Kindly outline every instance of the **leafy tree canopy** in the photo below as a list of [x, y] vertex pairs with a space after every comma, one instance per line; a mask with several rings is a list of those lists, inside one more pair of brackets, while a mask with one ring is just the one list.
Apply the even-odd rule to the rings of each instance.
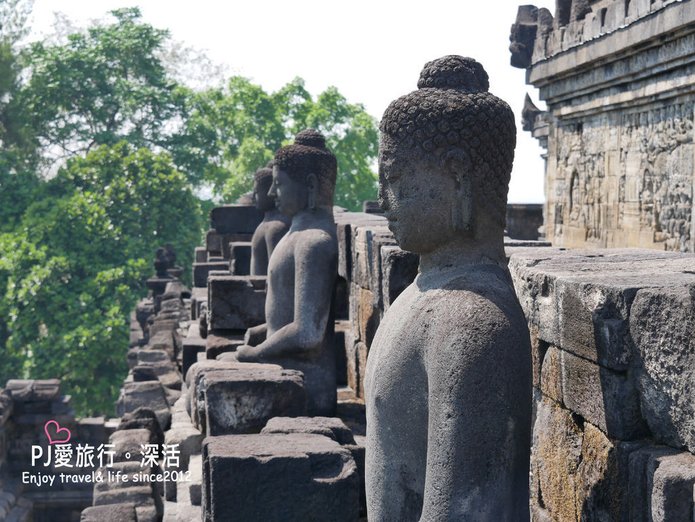
[[152, 271], [153, 252], [160, 244], [173, 243], [183, 264], [190, 265], [193, 249], [200, 240], [201, 224], [199, 202], [191, 190], [184, 175], [177, 171], [167, 153], [156, 153], [121, 142], [111, 147], [99, 146], [83, 158], [75, 158], [43, 187], [41, 199], [30, 206], [23, 217], [20, 232], [0, 236], [0, 285], [6, 290], [0, 305], [0, 316], [6, 317], [3, 360], [8, 362], [0, 372], [3, 379], [24, 374], [37, 378], [60, 377], [73, 395], [75, 405], [82, 414], [110, 410], [125, 372], [129, 314], [142, 292], [142, 282]]
[[186, 171], [198, 173], [198, 181], [212, 184], [216, 192], [228, 200], [233, 200], [251, 189], [253, 172], [272, 158], [277, 149], [290, 142], [295, 134], [305, 128], [316, 128], [326, 135], [328, 144], [338, 158], [338, 180], [336, 192], [336, 204], [357, 210], [364, 199], [374, 199], [376, 195], [376, 176], [372, 168], [376, 160], [378, 139], [376, 120], [367, 113], [362, 105], [349, 103], [333, 86], [314, 99], [305, 88], [303, 80], [298, 77], [275, 93], [268, 93], [244, 77], [232, 77], [224, 89], [212, 89], [198, 93], [191, 93], [187, 103], [184, 128], [171, 151], [177, 163]]

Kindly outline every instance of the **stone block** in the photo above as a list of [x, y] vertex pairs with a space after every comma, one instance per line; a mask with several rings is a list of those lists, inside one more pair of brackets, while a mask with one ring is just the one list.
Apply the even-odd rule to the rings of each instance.
[[637, 348], [636, 372], [642, 412], [656, 441], [676, 447], [684, 447], [695, 453], [695, 285], [664, 289], [645, 289], [638, 292], [630, 311], [630, 331]]
[[9, 392], [13, 402], [15, 410], [19, 413], [50, 413], [51, 403], [52, 402], [60, 399], [60, 379], [32, 380], [9, 379], [5, 386], [5, 390]]
[[148, 381], [150, 382], [135, 382], [125, 383], [121, 391], [116, 410], [118, 415], [122, 416], [126, 413], [134, 412], [138, 408], [142, 407], [152, 409], [155, 413], [162, 429], [165, 430], [169, 427], [171, 417], [169, 405], [164, 388], [160, 382]]
[[375, 295], [372, 291], [359, 287], [358, 294], [352, 298], [357, 300], [357, 327], [359, 334], [359, 338], [368, 346], [371, 344], [379, 324], [380, 320], [380, 311], [377, 304]]
[[563, 403], [562, 381], [563, 377], [562, 368], [562, 351], [551, 345], [544, 355], [541, 371], [540, 384], [540, 389], [544, 395], [552, 399], [561, 404]]
[[202, 454], [191, 456], [189, 464], [190, 479], [189, 488], [189, 496], [191, 504], [196, 506], [200, 506], [202, 501], [202, 483], [203, 467]]
[[136, 515], [135, 503], [121, 503], [119, 504], [113, 504], [89, 507], [82, 511], [81, 515], [80, 522], [139, 522]]
[[187, 335], [182, 344], [182, 373], [184, 381], [188, 370], [197, 360], [198, 354], [205, 352], [206, 339], [201, 338], [197, 323], [192, 323]]
[[627, 520], [630, 497], [627, 493], [626, 486], [630, 475], [629, 466], [630, 455], [641, 447], [641, 443], [616, 441], [608, 438], [596, 427], [544, 397], [538, 404], [533, 434], [533, 445], [531, 461], [532, 479], [531, 507], [545, 511], [552, 520]]
[[419, 256], [413, 253], [401, 250], [398, 246], [392, 245], [386, 245], [381, 247], [382, 298], [383, 306], [383, 310], [386, 311], [402, 291], [413, 282], [418, 273], [419, 261]]
[[633, 440], [647, 434], [646, 425], [641, 415], [638, 392], [634, 381], [626, 374], [613, 371], [565, 351], [560, 350], [560, 359], [563, 403], [566, 407], [600, 428], [610, 437], [622, 440]]
[[353, 522], [358, 519], [358, 500], [359, 482], [355, 463], [349, 451], [327, 437], [313, 434], [268, 434], [210, 437], [205, 440], [203, 450], [203, 507], [205, 520], [282, 521], [299, 521], [316, 519]]
[[142, 446], [149, 444], [157, 444], [156, 436], [150, 430], [142, 428], [135, 429], [117, 430], [109, 437], [109, 443], [114, 444], [114, 462], [127, 462], [140, 461]]
[[199, 263], [208, 261], [207, 260], [207, 252], [205, 248], [206, 247], [195, 247], [194, 252], [194, 263]]
[[252, 234], [263, 219], [263, 212], [259, 210], [254, 206], [240, 205], [224, 205], [222, 206], [213, 208], [210, 212], [210, 226], [221, 234]]
[[255, 367], [262, 369], [272, 368], [278, 370], [282, 368], [277, 365], [271, 365], [251, 363], [243, 363], [212, 360], [202, 360], [192, 365], [187, 374], [186, 379], [186, 388], [188, 396], [186, 409], [190, 416], [194, 427], [202, 431], [205, 429], [205, 399], [204, 388], [201, 383], [206, 375], [214, 373], [235, 370], [238, 368], [247, 369]]
[[251, 242], [245, 242], [238, 241], [230, 243], [230, 270], [233, 275], [250, 275], [251, 250]]
[[215, 359], [221, 354], [226, 353], [235, 352], [238, 347], [244, 344], [243, 339], [243, 332], [241, 331], [237, 334], [225, 332], [211, 331], [205, 339], [205, 351], [207, 359]]
[[212, 276], [208, 277], [208, 330], [244, 330], [265, 322], [265, 279], [253, 276]]
[[351, 431], [340, 418], [334, 417], [274, 417], [269, 420], [266, 425], [261, 431], [262, 434], [279, 433], [283, 434], [296, 433], [312, 433], [326, 436], [342, 445], [355, 445], [355, 440]]
[[303, 374], [293, 370], [254, 367], [244, 368], [241, 364], [233, 370], [206, 374], [200, 384], [203, 391], [205, 406], [205, 435], [218, 435], [259, 432], [271, 417], [282, 416], [300, 416], [306, 414], [307, 399], [304, 387]]
[[695, 478], [695, 455], [664, 446], [647, 446], [631, 454], [629, 464], [630, 468], [628, 490], [630, 500], [629, 513], [629, 521], [634, 522], [672, 521], [689, 520], [693, 515], [692, 491]]
[[336, 321], [333, 339], [333, 346], [336, 356], [336, 380], [338, 386], [343, 386], [347, 384], [347, 362], [345, 349], [346, 335], [351, 326], [349, 321]]
[[191, 303], [190, 305], [191, 309], [191, 313], [190, 317], [192, 320], [201, 319], [201, 309], [204, 303], [207, 303], [207, 280], [205, 288], [198, 288], [194, 287], [192, 290]]
[[192, 276], [194, 288], [207, 288], [207, 279], [210, 271], [228, 270], [229, 266], [229, 263], [225, 261], [219, 262], [197, 262], [192, 264]]
[[626, 371], [630, 366], [636, 350], [630, 334], [629, 311], [638, 291], [644, 288], [679, 288], [695, 283], [695, 274], [692, 269], [693, 257], [673, 253], [634, 249], [563, 251], [553, 248], [520, 248], [510, 259], [509, 266], [516, 292], [529, 323], [537, 326], [539, 338], [564, 350], [616, 371]]
[[163, 471], [171, 471], [164, 483], [165, 498], [169, 501], [175, 501], [177, 496], [177, 476], [176, 472], [180, 472], [188, 470], [191, 456], [201, 452], [203, 436], [201, 432], [191, 426], [184, 426], [180, 427], [173, 427], [166, 433], [164, 443], [169, 446], [177, 446], [179, 453], [179, 460], [177, 466], [165, 467]]

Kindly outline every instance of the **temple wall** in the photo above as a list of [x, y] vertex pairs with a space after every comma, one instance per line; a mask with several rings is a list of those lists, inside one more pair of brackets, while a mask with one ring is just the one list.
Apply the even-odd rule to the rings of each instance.
[[527, 318], [532, 340], [534, 408], [531, 497], [532, 520], [691, 521], [694, 513], [695, 456], [695, 256], [649, 250], [571, 250], [549, 249], [518, 249], [509, 262], [515, 288]]
[[532, 112], [525, 124], [547, 149], [546, 159], [544, 224], [546, 237], [556, 247], [639, 247], [681, 252], [695, 252], [695, 235], [693, 231], [693, 188], [695, 181], [693, 130], [695, 90], [695, 2], [688, 0], [669, 2], [643, 0], [590, 2], [563, 23], [558, 17], [560, 6], [551, 27], [547, 21], [542, 25], [540, 12], [524, 11], [524, 27], [536, 27], [535, 36], [525, 43], [534, 48], [530, 60], [520, 62], [527, 69], [527, 82], [539, 89], [539, 96], [547, 105], [547, 112]]

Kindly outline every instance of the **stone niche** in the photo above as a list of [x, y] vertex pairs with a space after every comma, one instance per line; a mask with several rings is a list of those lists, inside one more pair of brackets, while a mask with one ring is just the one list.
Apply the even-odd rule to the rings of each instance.
[[[693, 188], [695, 180], [693, 133], [695, 97], [695, 4], [691, 2], [633, 0], [584, 2], [559, 0], [552, 29], [543, 20], [539, 9], [532, 17], [527, 5], [519, 9], [518, 29], [512, 31], [513, 64], [527, 69], [527, 82], [539, 89], [539, 97], [546, 102], [547, 112], [534, 115], [527, 128], [546, 150], [544, 225], [546, 238], [557, 247], [639, 247], [680, 252], [695, 252], [695, 232], [693, 228]], [[527, 62], [514, 57], [521, 47], [528, 48], [528, 26], [536, 25], [533, 56]]]

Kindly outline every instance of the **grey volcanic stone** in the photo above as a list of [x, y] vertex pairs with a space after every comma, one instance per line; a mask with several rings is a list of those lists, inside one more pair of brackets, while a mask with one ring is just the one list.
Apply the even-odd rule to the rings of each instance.
[[306, 397], [302, 374], [292, 370], [279, 370], [272, 368], [264, 369], [239, 367], [233, 370], [206, 374], [200, 384], [204, 394], [207, 435], [219, 435], [241, 433], [258, 433], [270, 418], [278, 416], [297, 416], [306, 414]]
[[126, 382], [121, 390], [121, 394], [117, 403], [117, 414], [122, 416], [126, 413], [134, 412], [138, 408], [143, 407], [148, 408], [154, 411], [163, 430], [167, 429], [170, 423], [171, 415], [169, 405], [166, 394], [162, 385], [159, 381], [149, 381], [147, 382]]
[[569, 409], [580, 414], [587, 420], [604, 431], [608, 437], [623, 440], [634, 440], [649, 433], [641, 416], [639, 397], [634, 381], [625, 374], [615, 372], [567, 352], [561, 350], [560, 359], [563, 404]]
[[119, 504], [110, 504], [106, 505], [89, 507], [82, 511], [81, 515], [80, 522], [139, 522], [136, 515], [135, 503], [121, 503]]
[[230, 262], [229, 266], [230, 270], [233, 275], [250, 275], [251, 259], [251, 242], [234, 241], [234, 242], [230, 243]]
[[333, 415], [337, 398], [335, 351], [331, 341], [333, 332], [332, 303], [337, 273], [338, 251], [335, 223], [333, 219], [333, 198], [337, 172], [336, 157], [325, 147], [325, 138], [316, 131], [309, 129], [297, 134], [294, 144], [282, 148], [275, 154], [273, 175], [274, 181], [269, 195], [276, 198], [278, 209], [293, 220], [290, 229], [274, 249], [269, 262], [265, 308], [266, 324], [248, 330], [244, 345], [236, 351], [239, 361], [274, 363], [303, 372], [308, 404], [308, 413], [312, 415]]
[[388, 308], [403, 291], [408, 286], [412, 283], [417, 274], [419, 262], [419, 256], [411, 252], [402, 251], [398, 246], [388, 246], [381, 246], [382, 288], [383, 308], [385, 312]]
[[254, 232], [251, 247], [250, 274], [255, 275], [266, 275], [270, 256], [277, 245], [287, 232], [290, 224], [290, 218], [281, 213], [276, 207], [275, 199], [268, 194], [271, 188], [273, 180], [272, 173], [272, 168], [265, 167], [256, 171], [254, 178], [254, 197], [256, 207], [265, 214], [262, 221]]
[[208, 329], [213, 330], [243, 330], [265, 322], [265, 279], [251, 276], [225, 276], [211, 275], [208, 279]]
[[342, 445], [355, 444], [355, 440], [351, 431], [340, 418], [333, 417], [276, 417], [269, 420], [265, 427], [262, 429], [261, 433], [312, 433], [326, 436]]
[[225, 270], [229, 269], [229, 263], [224, 261], [218, 262], [203, 262], [193, 263], [193, 286], [196, 288], [207, 288], [207, 279], [210, 271]]
[[204, 360], [196, 363], [190, 368], [186, 378], [186, 386], [188, 397], [186, 409], [190, 415], [193, 425], [201, 431], [205, 431], [205, 390], [203, 384], [203, 380], [206, 376], [217, 372], [234, 371], [238, 370], [247, 371], [253, 368], [264, 371], [269, 369], [278, 370], [282, 370], [281, 366], [264, 364], [246, 363], [241, 364], [237, 361], [230, 361]]
[[240, 205], [225, 205], [213, 208], [210, 212], [210, 226], [220, 234], [252, 234], [263, 219], [263, 213], [254, 206]]
[[626, 372], [637, 352], [630, 331], [630, 308], [639, 290], [649, 288], [676, 288], [695, 283], [695, 256], [648, 250], [624, 249], [564, 251], [546, 247], [542, 248], [517, 249], [509, 263], [516, 291], [529, 323], [537, 327], [540, 339], [611, 369]]
[[[529, 331], [505, 264], [504, 235], [507, 190], [515, 142], [514, 115], [506, 104], [488, 92], [488, 78], [481, 65], [468, 57], [446, 56], [426, 64], [418, 82], [419, 89], [392, 102], [382, 118], [379, 157], [379, 197], [388, 225], [401, 249], [420, 255], [420, 270], [416, 278], [388, 308], [370, 345], [365, 384], [367, 414], [366, 489], [369, 520], [438, 520], [521, 521], [529, 519], [529, 458], [531, 431], [532, 367]], [[364, 265], [359, 259], [353, 267], [354, 283], [364, 288]]]
[[[645, 289], [638, 292], [632, 306], [630, 317], [630, 331], [637, 347], [639, 359], [636, 363], [642, 411], [650, 429], [657, 441], [676, 447], [684, 447], [695, 453], [695, 283], [685, 286], [691, 278], [685, 273], [683, 285], [667, 289]], [[692, 266], [695, 270], [695, 259]]]
[[690, 520], [693, 515], [693, 486], [695, 482], [695, 455], [663, 446], [649, 446], [634, 452], [630, 457], [629, 490], [630, 505], [629, 518], [630, 522], [650, 522], [658, 520], [672, 522]]
[[203, 507], [205, 520], [240, 520], [256, 522], [323, 520], [353, 522], [358, 518], [358, 479], [356, 467], [350, 452], [326, 437], [313, 434], [267, 434], [212, 437], [205, 438], [203, 450]]

